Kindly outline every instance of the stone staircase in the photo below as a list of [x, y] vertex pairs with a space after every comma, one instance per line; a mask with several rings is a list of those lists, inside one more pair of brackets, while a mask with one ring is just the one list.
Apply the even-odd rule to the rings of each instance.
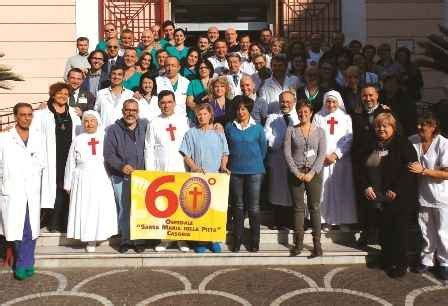
[[311, 233], [306, 233], [304, 241], [305, 249], [298, 257], [290, 257], [288, 248], [292, 243], [292, 231], [282, 230], [271, 230], [262, 225], [260, 251], [256, 253], [247, 252], [243, 245], [239, 253], [232, 253], [226, 244], [222, 245], [223, 249], [222, 253], [216, 254], [211, 253], [197, 254], [193, 251], [183, 253], [174, 248], [162, 253], [155, 252], [152, 247], [148, 247], [144, 253], [136, 253], [131, 249], [125, 254], [120, 254], [117, 250], [118, 240], [113, 238], [100, 244], [97, 248], [95, 253], [85, 253], [84, 244], [76, 240], [67, 239], [65, 234], [53, 233], [42, 233], [37, 243], [36, 256], [36, 266], [48, 268], [83, 267], [119, 267], [188, 266], [239, 266], [262, 265], [300, 265], [333, 264], [357, 264], [366, 263], [367, 259], [378, 254], [378, 247], [373, 247], [366, 251], [357, 249], [355, 245], [355, 232], [331, 231], [323, 235], [321, 240], [324, 253], [324, 257], [309, 259], [308, 257], [312, 248], [312, 240]]

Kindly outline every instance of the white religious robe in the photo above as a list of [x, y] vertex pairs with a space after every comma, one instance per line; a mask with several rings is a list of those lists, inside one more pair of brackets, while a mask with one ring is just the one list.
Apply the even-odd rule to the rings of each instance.
[[147, 119], [149, 123], [152, 119], [153, 119], [160, 115], [161, 113], [160, 109], [158, 105], [158, 100], [157, 96], [153, 96], [150, 100], [151, 101], [147, 101], [143, 96], [138, 102], [139, 106], [139, 118], [142, 119]]
[[176, 101], [175, 114], [182, 116], [187, 116], [186, 105], [187, 90], [190, 82], [188, 79], [178, 74], [177, 87], [175, 91], [170, 80], [170, 79], [165, 76], [156, 77], [157, 93], [158, 94], [163, 90], [168, 90], [174, 92]]
[[0, 235], [4, 235], [8, 241], [22, 240], [27, 205], [33, 240], [38, 238], [40, 230], [40, 215], [42, 195], [42, 176], [43, 170], [47, 168], [47, 155], [45, 146], [40, 133], [30, 130], [29, 137], [26, 146], [14, 127], [10, 131], [6, 132], [0, 133]]
[[323, 167], [322, 174], [323, 180], [322, 184], [321, 209], [322, 222], [334, 225], [347, 224], [352, 224], [357, 222], [357, 216], [355, 194], [352, 170], [352, 163], [350, 153], [353, 136], [351, 117], [342, 110], [338, 108], [335, 112], [329, 113], [325, 110], [321, 111], [314, 116], [314, 124], [324, 130], [327, 144], [327, 155], [334, 153], [339, 157], [336, 163]]
[[266, 79], [263, 85], [259, 91], [259, 96], [263, 98], [268, 104], [268, 114], [276, 113], [280, 113], [279, 96], [282, 92], [288, 90], [294, 92], [296, 92], [300, 84], [299, 80], [296, 76], [290, 75], [285, 77], [283, 84], [279, 84], [279, 83], [272, 75], [270, 78]]
[[[34, 117], [30, 129], [41, 133], [47, 154], [46, 156], [47, 160], [46, 164], [49, 166], [43, 170], [42, 185], [42, 208], [54, 208], [54, 204], [56, 197], [56, 154], [56, 144], [55, 123], [54, 114], [47, 108], [35, 111], [34, 112]], [[72, 141], [81, 131], [81, 120], [72, 107], [69, 107], [69, 112], [72, 122]]]
[[294, 108], [290, 113], [290, 117], [287, 125], [282, 113], [276, 114], [270, 114], [267, 119], [264, 128], [269, 150], [268, 149], [267, 163], [269, 183], [269, 200], [271, 204], [282, 206], [292, 206], [292, 200], [289, 188], [288, 179], [289, 170], [283, 152], [283, 144], [287, 126], [293, 126], [300, 123]]
[[103, 127], [106, 128], [111, 125], [116, 123], [114, 122], [122, 117], [122, 110], [124, 101], [133, 98], [134, 93], [130, 90], [123, 87], [121, 95], [118, 99], [114, 99], [112, 92], [110, 87], [98, 91], [96, 100], [94, 108], [100, 115]]
[[117, 214], [115, 200], [111, 182], [105, 170], [103, 153], [104, 137], [104, 131], [98, 131], [94, 134], [84, 133], [76, 137], [71, 145], [65, 169], [64, 184], [64, 189], [70, 192], [70, 203], [67, 232], [67, 238], [78, 239], [85, 242], [105, 240], [118, 233]]
[[187, 117], [182, 115], [174, 114], [168, 117], [161, 115], [152, 120], [148, 125], [145, 137], [145, 170], [154, 171], [185, 172], [185, 165], [183, 157], [179, 152], [179, 151], [184, 135], [189, 129]]

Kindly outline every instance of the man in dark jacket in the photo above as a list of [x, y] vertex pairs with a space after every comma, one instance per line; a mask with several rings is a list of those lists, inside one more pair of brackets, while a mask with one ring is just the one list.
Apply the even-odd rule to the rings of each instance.
[[372, 84], [366, 84], [361, 91], [361, 97], [363, 108], [363, 112], [352, 114], [353, 136], [352, 149], [351, 153], [358, 206], [358, 217], [362, 232], [358, 243], [360, 247], [366, 247], [368, 243], [375, 243], [377, 239], [378, 227], [378, 211], [366, 201], [363, 188], [359, 183], [360, 179], [363, 175], [362, 171], [363, 167], [362, 162], [371, 141], [375, 134], [373, 123], [375, 117], [379, 114], [385, 112], [391, 112], [378, 102], [379, 95], [377, 87]]
[[67, 83], [70, 87], [69, 106], [74, 107], [77, 114], [81, 117], [83, 112], [89, 110], [93, 110], [95, 103], [95, 98], [90, 92], [85, 90], [81, 86], [84, 80], [84, 74], [82, 70], [78, 68], [73, 68], [68, 71], [67, 77]]
[[144, 119], [138, 119], [138, 102], [133, 99], [129, 99], [124, 102], [122, 111], [123, 117], [107, 128], [106, 132], [104, 150], [104, 156], [106, 167], [111, 177], [118, 209], [118, 217], [119, 231], [121, 236], [120, 253], [126, 253], [131, 246], [139, 253], [144, 251], [144, 242], [140, 240], [130, 241], [130, 216], [131, 194], [131, 175], [134, 170], [145, 170], [144, 154], [145, 140], [145, 135], [148, 122]]

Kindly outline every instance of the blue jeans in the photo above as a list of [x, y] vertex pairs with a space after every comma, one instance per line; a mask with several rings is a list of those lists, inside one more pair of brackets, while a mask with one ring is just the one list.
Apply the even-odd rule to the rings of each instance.
[[243, 235], [245, 210], [247, 210], [249, 216], [250, 230], [251, 233], [250, 242], [253, 247], [258, 247], [260, 238], [260, 218], [259, 214], [260, 208], [260, 193], [263, 180], [264, 174], [231, 174], [230, 181], [230, 194], [233, 222], [233, 236], [235, 245], [241, 244]]
[[130, 189], [131, 187], [130, 178], [126, 176], [127, 177], [113, 176], [112, 174], [111, 179], [112, 183], [117, 207], [118, 223], [119, 231], [121, 238], [120, 245], [135, 245], [142, 244], [145, 242], [141, 240], [130, 241], [130, 219], [131, 197], [131, 193]]

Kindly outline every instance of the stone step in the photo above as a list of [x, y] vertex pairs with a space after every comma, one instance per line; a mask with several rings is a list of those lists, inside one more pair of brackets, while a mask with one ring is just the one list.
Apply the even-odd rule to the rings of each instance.
[[[37, 241], [37, 246], [74, 246], [85, 245], [78, 240], [66, 238], [66, 234], [56, 233], [41, 232], [39, 239]], [[271, 230], [264, 226], [261, 226], [260, 241], [264, 243], [293, 244], [293, 230]], [[338, 230], [333, 230], [327, 233], [322, 233], [321, 239], [323, 243], [331, 242], [332, 243], [348, 244], [352, 245], [355, 241], [356, 232], [346, 232]], [[304, 243], [312, 243], [312, 236], [310, 232], [306, 232], [304, 236]], [[112, 238], [105, 242], [105, 243], [113, 246], [119, 243], [119, 238]], [[247, 240], [249, 236], [249, 230], [245, 229], [245, 236]], [[228, 234], [227, 241], [230, 241], [230, 234]]]
[[231, 253], [226, 244], [222, 244], [223, 249], [222, 253], [213, 253], [197, 254], [192, 251], [183, 253], [175, 249], [169, 249], [165, 252], [160, 253], [149, 249], [142, 253], [135, 253], [132, 249], [125, 254], [121, 254], [115, 249], [106, 243], [97, 247], [96, 253], [86, 253], [83, 247], [63, 246], [39, 246], [36, 250], [36, 266], [41, 268], [96, 267], [133, 267], [194, 266], [238, 266], [261, 265], [306, 265], [329, 264], [364, 264], [369, 256], [377, 256], [379, 247], [373, 247], [367, 252], [347, 246], [331, 243], [323, 243], [324, 256], [311, 259], [307, 258], [311, 254], [312, 244], [305, 243], [303, 253], [293, 258], [289, 254], [288, 246], [275, 243], [264, 243], [260, 245], [260, 251], [256, 253], [247, 252], [243, 246], [239, 253]]

